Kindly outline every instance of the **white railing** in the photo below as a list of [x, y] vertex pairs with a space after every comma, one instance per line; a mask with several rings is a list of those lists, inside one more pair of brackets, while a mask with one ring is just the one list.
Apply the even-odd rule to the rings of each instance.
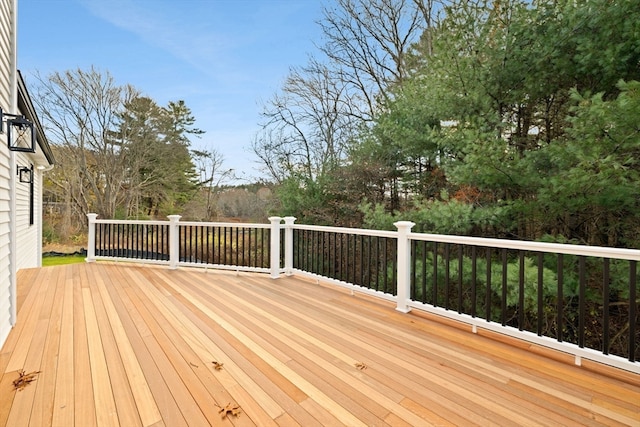
[[[95, 214], [89, 214], [89, 246], [87, 250], [87, 261], [105, 260], [125, 260], [163, 264], [173, 268], [184, 266], [222, 268], [269, 273], [272, 279], [284, 275], [304, 275], [390, 300], [395, 301], [397, 310], [406, 313], [415, 308], [467, 324], [474, 333], [483, 328], [573, 355], [577, 365], [585, 358], [640, 374], [640, 364], [635, 361], [640, 332], [636, 326], [638, 314], [636, 264], [640, 259], [640, 250], [582, 246], [416, 233], [411, 232], [414, 223], [402, 221], [395, 223], [398, 231], [385, 231], [295, 224], [295, 217], [271, 217], [268, 224], [209, 223], [180, 222], [180, 216], [171, 216], [169, 221], [133, 221], [99, 220]], [[520, 294], [537, 284], [523, 283], [523, 254], [551, 255], [559, 258], [557, 283], [558, 294], [555, 306], [559, 311], [558, 322], [562, 330], [562, 312], [567, 309], [563, 296], [562, 261], [564, 255], [576, 257], [580, 266], [580, 283], [576, 297], [580, 304], [575, 308], [580, 316], [577, 343], [566, 342], [560, 330], [555, 337], [517, 327], [492, 319], [491, 310], [506, 311], [506, 271], [511, 267], [505, 262], [507, 251], [520, 254]], [[583, 338], [586, 282], [585, 259], [604, 261], [605, 278], [609, 278], [609, 261], [628, 263], [629, 275], [628, 304], [628, 358], [609, 354], [609, 334], [607, 326], [604, 349], [585, 348]], [[196, 239], [200, 245], [213, 229], [263, 229], [266, 233], [259, 239], [250, 233], [249, 241], [255, 237], [256, 244], [248, 250], [260, 251], [269, 265], [252, 266], [238, 265], [238, 255], [234, 262], [193, 262], [185, 257], [184, 227], [202, 227], [201, 237]], [[105, 255], [97, 252], [96, 227], [101, 224], [114, 225], [165, 226], [169, 236], [153, 237], [168, 242], [168, 256], [162, 259], [148, 259], [129, 256], [136, 251], [115, 252]], [[464, 298], [462, 262], [471, 263], [474, 271], [485, 259], [476, 256], [476, 247], [503, 252], [503, 261], [494, 261], [502, 270], [502, 289], [495, 288], [491, 274], [491, 260], [485, 261], [486, 291], [485, 295], [487, 316], [477, 315], [475, 290], [465, 289], [474, 294], [471, 312], [465, 312], [460, 303], [457, 307], [449, 307], [449, 291], [456, 294], [459, 302]], [[412, 297], [419, 289], [415, 275], [417, 269], [434, 280], [434, 287], [438, 287], [438, 264], [443, 262], [446, 253], [447, 301], [443, 304], [434, 289], [435, 301]], [[539, 261], [537, 266], [539, 294], [543, 285], [543, 273], [549, 275]], [[458, 258], [450, 258], [448, 246], [444, 253], [436, 245], [448, 245], [458, 248]], [[472, 277], [473, 287], [482, 288], [482, 278]], [[609, 301], [603, 296], [602, 311], [608, 311]], [[412, 255], [422, 251], [426, 264]], [[450, 272], [458, 278], [458, 289], [449, 276]], [[520, 304], [515, 311], [521, 316], [523, 296], [520, 296]], [[499, 299], [502, 292], [502, 306], [488, 300]], [[224, 244], [240, 245], [238, 238]], [[386, 283], [391, 277], [394, 281], [389, 287]], [[472, 258], [463, 252], [473, 251]], [[229, 236], [227, 230], [221, 236]], [[450, 267], [458, 262], [459, 267]], [[466, 295], [465, 304], [470, 304]]]

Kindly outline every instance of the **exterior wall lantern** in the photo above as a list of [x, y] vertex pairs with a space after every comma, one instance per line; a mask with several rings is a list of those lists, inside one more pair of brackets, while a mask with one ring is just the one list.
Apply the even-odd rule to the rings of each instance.
[[17, 174], [19, 177], [19, 181], [22, 183], [32, 183], [33, 181], [33, 167], [19, 166], [17, 166]]
[[6, 121], [7, 127], [7, 143], [10, 151], [14, 151], [35, 153], [36, 149], [36, 141], [33, 123], [27, 119], [22, 115], [16, 115], [3, 112], [0, 107], [0, 132], [4, 131], [3, 126]]

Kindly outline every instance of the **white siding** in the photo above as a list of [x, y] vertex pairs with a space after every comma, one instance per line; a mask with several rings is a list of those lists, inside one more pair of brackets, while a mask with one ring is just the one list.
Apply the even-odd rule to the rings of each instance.
[[[2, 346], [11, 328], [10, 317], [10, 303], [11, 299], [10, 288], [10, 261], [9, 238], [9, 215], [8, 209], [0, 212], [0, 242], [3, 242], [0, 245], [0, 347]], [[8, 205], [8, 203], [3, 203], [3, 205]]]
[[[0, 348], [4, 342], [11, 328], [10, 310], [11, 306], [11, 283], [14, 279], [11, 274], [10, 211], [11, 207], [10, 199], [10, 159], [4, 135], [0, 135]], [[13, 0], [0, 0], [0, 107], [6, 110], [11, 108], [12, 94], [11, 80], [13, 75], [12, 70], [15, 66], [13, 62], [13, 49], [12, 18]]]
[[[22, 183], [17, 180], [16, 185], [16, 209], [15, 213], [17, 245], [16, 244], [17, 255], [16, 259], [17, 269], [37, 267], [39, 263], [38, 236], [38, 227], [36, 222], [30, 225], [30, 192], [31, 186], [27, 183]], [[16, 164], [20, 166], [31, 167], [32, 164], [30, 158], [21, 152], [16, 158]], [[34, 194], [34, 215], [37, 214], [37, 201], [39, 194]], [[34, 182], [34, 193], [38, 188], [38, 182]], [[34, 178], [39, 175], [34, 172]]]

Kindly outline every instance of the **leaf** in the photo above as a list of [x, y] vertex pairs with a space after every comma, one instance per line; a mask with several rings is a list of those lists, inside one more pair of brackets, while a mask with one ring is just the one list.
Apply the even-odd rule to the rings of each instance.
[[356, 362], [355, 365], [356, 368], [360, 370], [363, 370], [367, 369], [367, 365], [365, 363], [361, 362]]
[[220, 409], [219, 408], [218, 414], [219, 412], [224, 420], [228, 415], [232, 415], [238, 418], [241, 413], [241, 408], [237, 405], [233, 405], [229, 402], [225, 407], [221, 407], [217, 405]]
[[216, 361], [211, 362], [213, 363], [215, 370], [220, 370], [222, 369], [224, 364], [220, 362]]
[[16, 390], [20, 391], [30, 383], [35, 380], [37, 375], [41, 371], [34, 371], [27, 374], [24, 370], [18, 370], [19, 378], [13, 381], [13, 384]]

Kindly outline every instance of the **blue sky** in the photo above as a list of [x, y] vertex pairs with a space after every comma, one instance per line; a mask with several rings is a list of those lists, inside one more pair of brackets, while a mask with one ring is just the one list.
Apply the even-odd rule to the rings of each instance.
[[94, 66], [101, 71], [108, 71], [119, 85], [130, 84], [163, 106], [170, 101], [184, 100], [196, 118], [196, 126], [206, 132], [200, 139], [192, 138], [192, 148], [215, 149], [225, 157], [224, 167], [233, 169], [246, 179], [259, 175], [257, 160], [248, 147], [258, 128], [260, 104], [277, 91], [291, 67], [305, 65], [309, 53], [316, 51], [315, 44], [321, 43], [321, 35], [317, 22], [322, 16], [322, 3], [318, 0], [18, 0], [18, 65], [29, 85], [36, 70], [44, 76], [54, 72]]

